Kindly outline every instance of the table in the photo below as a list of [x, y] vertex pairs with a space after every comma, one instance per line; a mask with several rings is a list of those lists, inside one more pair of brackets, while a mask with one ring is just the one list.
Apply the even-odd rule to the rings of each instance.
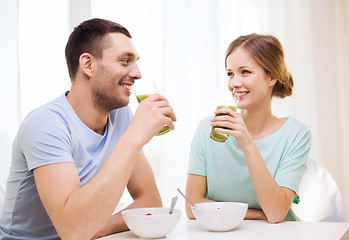
[[[284, 222], [276, 224], [271, 224], [265, 221], [257, 220], [244, 220], [238, 227], [231, 231], [227, 232], [210, 232], [204, 229], [198, 224], [196, 220], [189, 220], [183, 215], [176, 228], [163, 239], [172, 240], [224, 240], [232, 240], [236, 239], [251, 240], [261, 240], [265, 239], [272, 240], [310, 240], [314, 239], [319, 240], [349, 240], [349, 230], [348, 232], [349, 222], [342, 223], [322, 222]], [[141, 239], [129, 231], [128, 231], [101, 238], [99, 240], [116, 240]], [[341, 239], [344, 233], [346, 236]]]

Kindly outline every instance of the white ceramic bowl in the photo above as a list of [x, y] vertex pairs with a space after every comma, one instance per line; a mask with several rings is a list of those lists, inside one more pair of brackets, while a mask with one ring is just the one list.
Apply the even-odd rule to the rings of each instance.
[[193, 213], [199, 224], [205, 228], [210, 231], [228, 231], [232, 230], [240, 224], [244, 218], [246, 214], [248, 208], [248, 204], [244, 203], [236, 202], [208, 202], [204, 203], [199, 203], [194, 205], [197, 207], [192, 207]]
[[123, 211], [122, 216], [126, 224], [131, 231], [136, 235], [142, 238], [163, 238], [173, 230], [178, 223], [182, 213], [182, 211], [178, 209], [173, 210], [172, 214], [169, 214], [169, 208], [136, 208]]

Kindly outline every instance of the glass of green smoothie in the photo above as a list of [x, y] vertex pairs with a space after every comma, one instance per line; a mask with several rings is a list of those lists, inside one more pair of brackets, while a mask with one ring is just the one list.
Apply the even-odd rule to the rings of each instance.
[[[236, 112], [238, 105], [238, 99], [237, 99], [233, 97], [233, 92], [231, 92], [227, 90], [223, 91], [222, 91], [219, 96], [216, 110], [223, 108], [229, 108]], [[224, 142], [228, 140], [229, 135], [219, 133], [215, 131], [216, 126], [212, 126], [209, 135], [212, 140], [219, 142]], [[222, 115], [223, 114], [216, 114], [215, 117]]]
[[[139, 103], [151, 95], [157, 93], [159, 93], [159, 91], [154, 80], [155, 79], [147, 78], [143, 79], [142, 77], [142, 79], [135, 81], [133, 88], [132, 88], [135, 95]], [[166, 124], [163, 129], [156, 135], [159, 136], [160, 136], [165, 134], [171, 130]]]

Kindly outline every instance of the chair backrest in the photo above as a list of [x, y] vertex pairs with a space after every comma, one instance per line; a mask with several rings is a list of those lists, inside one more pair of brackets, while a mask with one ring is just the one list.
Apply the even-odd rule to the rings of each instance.
[[2, 187], [0, 185], [0, 222], [1, 220], [2, 214], [4, 201], [5, 197], [5, 193]]
[[317, 222], [345, 222], [345, 211], [343, 199], [339, 189], [336, 183], [327, 169], [318, 162], [309, 158], [307, 164], [307, 169], [300, 183], [299, 190], [299, 194], [300, 200], [299, 204], [292, 204], [292, 210], [296, 213], [298, 217], [304, 221]]

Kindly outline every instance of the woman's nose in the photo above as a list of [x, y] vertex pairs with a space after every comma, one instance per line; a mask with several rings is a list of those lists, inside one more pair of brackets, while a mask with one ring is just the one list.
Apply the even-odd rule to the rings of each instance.
[[229, 79], [228, 86], [231, 91], [232, 91], [236, 88], [237, 88], [241, 87], [241, 83], [240, 79], [236, 76], [233, 76], [235, 77]]

